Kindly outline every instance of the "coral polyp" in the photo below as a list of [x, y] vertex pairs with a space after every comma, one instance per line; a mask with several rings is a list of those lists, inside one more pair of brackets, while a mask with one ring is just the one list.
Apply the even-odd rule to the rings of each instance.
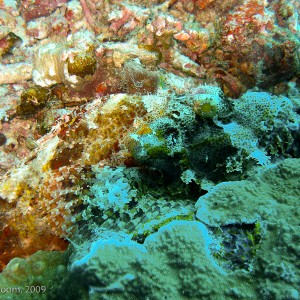
[[222, 99], [217, 95], [209, 95], [203, 94], [194, 97], [194, 101], [193, 108], [196, 114], [204, 118], [212, 118], [217, 115], [218, 111], [222, 110]]

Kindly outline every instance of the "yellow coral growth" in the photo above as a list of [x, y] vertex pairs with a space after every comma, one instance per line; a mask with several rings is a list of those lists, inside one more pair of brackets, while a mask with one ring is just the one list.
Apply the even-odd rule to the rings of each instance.
[[[80, 170], [73, 167], [66, 167], [55, 171], [48, 169], [48, 173], [44, 177], [37, 186], [30, 186], [23, 182], [18, 183], [15, 187], [17, 200], [14, 202], [1, 201], [0, 204], [3, 214], [0, 215], [1, 230], [0, 237], [0, 248], [2, 254], [0, 260], [0, 270], [3, 269], [10, 260], [15, 257], [25, 258], [39, 250], [46, 250], [50, 251], [57, 250], [65, 250], [69, 243], [63, 238], [67, 237], [67, 228], [71, 228], [71, 208], [77, 205], [77, 200], [71, 201], [70, 199], [77, 187], [80, 176]], [[14, 190], [12, 186], [6, 187]]]
[[[0, 261], [0, 270], [14, 257], [24, 258], [40, 250], [65, 250], [68, 244], [65, 239], [70, 237], [74, 228], [73, 218], [75, 214], [74, 212], [82, 202], [77, 196], [83, 185], [84, 181], [89, 175], [89, 165], [98, 163], [106, 164], [111, 166], [130, 163], [131, 156], [125, 145], [125, 141], [130, 132], [135, 131], [136, 127], [135, 120], [139, 119], [143, 124], [146, 113], [141, 97], [118, 95], [113, 97], [104, 105], [95, 102], [90, 111], [83, 109], [63, 118], [59, 124], [45, 137], [37, 154], [25, 163], [23, 168], [18, 169], [17, 173], [12, 172], [12, 176], [7, 178], [4, 182], [0, 183], [0, 204], [2, 212], [0, 219], [2, 225], [0, 237], [0, 250], [2, 254]], [[146, 133], [150, 129], [145, 125], [142, 131]]]
[[[140, 97], [130, 97], [124, 96], [124, 97], [115, 102], [112, 106], [103, 107], [104, 113], [98, 115], [95, 122], [98, 126], [98, 128], [91, 131], [88, 138], [91, 140], [91, 144], [87, 143], [88, 147], [85, 151], [90, 154], [85, 164], [94, 164], [104, 159], [110, 159], [113, 154], [125, 149], [125, 142], [126, 136], [135, 129], [133, 125], [136, 117], [142, 117], [147, 114]], [[121, 154], [118, 159], [122, 159]], [[116, 158], [114, 154], [114, 159]]]
[[198, 0], [198, 2], [197, 0], [195, 4], [197, 8], [198, 7], [202, 10], [207, 8], [209, 5], [214, 4], [212, 3], [216, 1], [213, 0]]
[[152, 132], [152, 131], [148, 124], [146, 123], [142, 125], [136, 132], [136, 134], [141, 135], [147, 134], [151, 134]]

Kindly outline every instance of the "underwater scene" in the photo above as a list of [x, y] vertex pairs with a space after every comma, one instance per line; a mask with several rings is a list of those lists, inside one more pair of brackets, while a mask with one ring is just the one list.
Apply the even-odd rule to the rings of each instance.
[[188, 300], [300, 300], [300, 0], [0, 0], [0, 300]]

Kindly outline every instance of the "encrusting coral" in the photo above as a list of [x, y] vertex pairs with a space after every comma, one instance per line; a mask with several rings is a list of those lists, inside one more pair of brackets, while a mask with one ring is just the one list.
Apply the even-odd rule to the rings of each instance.
[[[243, 168], [247, 169], [248, 162], [264, 164], [265, 162], [257, 158], [258, 153], [265, 156], [282, 153], [281, 145], [277, 144], [278, 152], [268, 152], [269, 144], [259, 150], [254, 143], [248, 150], [244, 143], [244, 127], [247, 133], [247, 126], [240, 121], [241, 134], [226, 132], [227, 124], [222, 125], [228, 114], [240, 116], [240, 105], [231, 107], [218, 88], [203, 86], [195, 90], [198, 94], [186, 96], [168, 96], [163, 110], [159, 114], [152, 108], [161, 102], [161, 95], [141, 96], [120, 94], [109, 96], [104, 104], [100, 98], [73, 112], [63, 116], [52, 130], [38, 141], [37, 147], [23, 164], [5, 176], [0, 187], [0, 195], [3, 207], [2, 223], [4, 223], [3, 240], [8, 234], [13, 243], [6, 245], [2, 265], [6, 264], [11, 257], [28, 255], [39, 249], [66, 249], [65, 238], [71, 238], [82, 219], [81, 214], [85, 215], [86, 222], [88, 210], [102, 210], [101, 205], [97, 208], [85, 195], [88, 191], [88, 186], [97, 175], [93, 166], [96, 165], [101, 168], [106, 166], [115, 167], [123, 166], [145, 168], [162, 174], [169, 183], [177, 182], [178, 187], [186, 185], [180, 178], [189, 171], [193, 173], [194, 191], [199, 193], [202, 179], [206, 177], [217, 182], [231, 170], [228, 166], [236, 156], [240, 157]], [[289, 133], [289, 146], [293, 143], [292, 134], [298, 125], [296, 115], [286, 110], [286, 120], [280, 118], [280, 127], [272, 126], [269, 130], [269, 136], [280, 134], [283, 129]], [[218, 99], [218, 110], [211, 118], [199, 116], [193, 111], [194, 103], [203, 97], [210, 99]], [[281, 99], [281, 103], [274, 112], [269, 111], [269, 118], [276, 123], [281, 107], [293, 106], [287, 99]], [[249, 124], [253, 137], [270, 143], [260, 135], [260, 126], [266, 126], [261, 123]], [[118, 211], [114, 209], [111, 213], [123, 214], [126, 205], [130, 203], [129, 198]], [[136, 210], [142, 209], [140, 213], [144, 213], [142, 197], [134, 206]], [[172, 214], [172, 208], [167, 219], [171, 220], [182, 213]], [[114, 196], [117, 202], [123, 197], [121, 191]], [[144, 231], [136, 229], [132, 234], [139, 235]], [[265, 95], [257, 93], [255, 97], [264, 99]], [[131, 198], [135, 201], [139, 194], [132, 194]], [[182, 215], [190, 215], [188, 210]], [[208, 96], [207, 92], [216, 93]], [[99, 198], [94, 190], [94, 197]]]
[[0, 275], [0, 286], [2, 289], [2, 294], [1, 298], [7, 300], [12, 298], [11, 294], [20, 299], [49, 299], [56, 296], [53, 295], [53, 291], [57, 292], [53, 287], [59, 279], [61, 281], [67, 272], [68, 253], [64, 253], [56, 251], [50, 252], [42, 251], [38, 251], [26, 259], [16, 258], [10, 261], [8, 265]]
[[[197, 219], [201, 221], [173, 221], [145, 239], [143, 245], [133, 242], [128, 235], [110, 231], [102, 232], [98, 240], [86, 242], [76, 248], [71, 259], [70, 273], [58, 291], [66, 293], [65, 300], [80, 294], [84, 300], [92, 296], [102, 297], [109, 292], [111, 296], [122, 299], [148, 297], [161, 300], [166, 294], [179, 299], [199, 298], [204, 297], [208, 299], [225, 298], [245, 298], [249, 299], [266, 298], [276, 294], [280, 299], [292, 298], [297, 300], [299, 281], [299, 269], [296, 264], [299, 259], [299, 234], [296, 229], [299, 211], [295, 209], [299, 194], [299, 159], [288, 159], [275, 166], [262, 169], [259, 174], [253, 173], [247, 180], [221, 183], [212, 188], [210, 192], [200, 198], [196, 204], [197, 212]], [[79, 290], [69, 289], [74, 285], [79, 286]], [[274, 250], [280, 252], [280, 256], [274, 255]], [[283, 183], [282, 176], [290, 179]], [[279, 231], [282, 237], [277, 238]], [[274, 184], [278, 187], [275, 191]]]
[[[265, 298], [275, 295], [280, 299], [290, 298], [297, 299], [296, 295], [299, 293], [297, 286], [299, 286], [299, 265], [294, 263], [299, 260], [299, 234], [296, 229], [299, 210], [296, 203], [299, 197], [299, 159], [286, 159], [275, 167], [262, 170], [259, 174], [253, 173], [248, 180], [233, 182], [225, 182], [220, 184], [215, 187], [207, 194], [199, 198], [196, 204], [197, 212], [197, 218], [209, 227], [220, 228], [220, 226], [231, 224], [259, 224], [261, 236], [258, 249], [256, 249], [255, 258], [251, 265], [252, 269], [252, 274], [257, 278], [258, 284], [256, 287], [257, 297]], [[274, 255], [274, 249], [280, 253], [280, 257]], [[285, 283], [282, 285], [278, 284], [281, 280]]]

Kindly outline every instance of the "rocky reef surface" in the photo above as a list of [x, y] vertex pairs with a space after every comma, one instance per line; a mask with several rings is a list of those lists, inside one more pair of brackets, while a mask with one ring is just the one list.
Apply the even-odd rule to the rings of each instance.
[[0, 1], [0, 203], [1, 208], [0, 221], [0, 299], [268, 299], [289, 300], [300, 299], [300, 237], [299, 233], [300, 165], [300, 64], [299, 1], [277, 1], [243, 0], [95, 1], [91, 0], [9, 1]]

